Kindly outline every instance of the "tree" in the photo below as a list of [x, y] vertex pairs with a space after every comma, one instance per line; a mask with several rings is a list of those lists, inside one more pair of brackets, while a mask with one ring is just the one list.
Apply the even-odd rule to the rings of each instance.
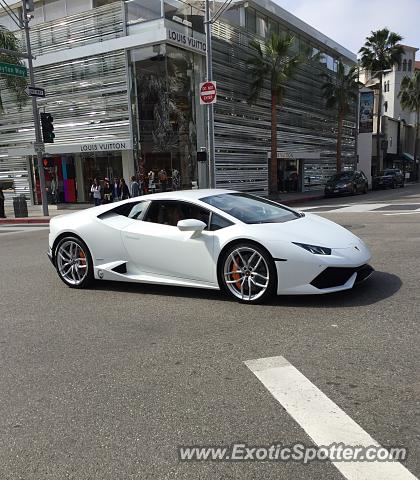
[[361, 58], [361, 66], [370, 72], [379, 79], [379, 91], [377, 107], [376, 140], [378, 164], [380, 171], [384, 167], [380, 155], [380, 142], [381, 122], [382, 100], [383, 70], [391, 69], [394, 65], [400, 63], [401, 56], [404, 52], [403, 48], [399, 43], [403, 38], [397, 33], [391, 32], [386, 28], [371, 32], [371, 35], [367, 37], [364, 45], [359, 51]]
[[[399, 93], [398, 94], [402, 108], [411, 112], [415, 112], [416, 116], [415, 129], [414, 156], [414, 160], [416, 163], [417, 155], [418, 131], [420, 120], [420, 72], [416, 70], [412, 77], [405, 76], [402, 80]], [[417, 168], [417, 179], [420, 179], [420, 163]]]
[[337, 122], [336, 163], [337, 172], [340, 172], [342, 168], [342, 137], [343, 121], [353, 105], [358, 101], [358, 89], [359, 85], [358, 76], [358, 66], [352, 66], [346, 75], [344, 63], [340, 60], [337, 67], [337, 74], [322, 73], [321, 76], [324, 80], [322, 87], [322, 94], [326, 101], [327, 108], [336, 110], [337, 114]]
[[[5, 74], [2, 78], [7, 89], [13, 92], [16, 97], [18, 107], [21, 108], [26, 102], [28, 97], [25, 92], [27, 82], [26, 78], [10, 76]], [[0, 48], [1, 48], [17, 52], [21, 51], [20, 43], [13, 33], [3, 26], [0, 25]], [[17, 65], [24, 65], [22, 61], [17, 57], [13, 55], [1, 53], [0, 56], [0, 61]], [[0, 90], [0, 114], [4, 111], [2, 96]]]
[[253, 50], [253, 54], [247, 61], [248, 68], [251, 76], [251, 90], [249, 100], [251, 104], [255, 103], [260, 95], [266, 80], [269, 81], [271, 96], [271, 161], [269, 169], [269, 187], [270, 193], [274, 193], [278, 191], [277, 182], [277, 106], [283, 102], [284, 86], [294, 75], [298, 66], [305, 61], [305, 56], [297, 53], [293, 53], [292, 49], [294, 42], [294, 37], [290, 35], [281, 36], [273, 34], [263, 43], [254, 40], [249, 44]]

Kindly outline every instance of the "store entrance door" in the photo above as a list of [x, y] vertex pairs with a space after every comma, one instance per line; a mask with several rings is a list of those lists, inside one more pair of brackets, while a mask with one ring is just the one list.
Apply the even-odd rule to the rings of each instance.
[[303, 162], [301, 160], [293, 158], [294, 159], [278, 159], [278, 188], [279, 192], [285, 192], [290, 193], [301, 192], [302, 190], [301, 180], [302, 176], [302, 166]]

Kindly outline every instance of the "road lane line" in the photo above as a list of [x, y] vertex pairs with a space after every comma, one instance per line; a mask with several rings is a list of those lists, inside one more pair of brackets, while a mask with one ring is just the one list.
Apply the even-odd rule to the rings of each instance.
[[[318, 446], [342, 442], [344, 445], [365, 447], [374, 446], [380, 446], [375, 440], [298, 370], [283, 357], [279, 356], [245, 361], [246, 365], [285, 409], [289, 414], [305, 431]], [[349, 480], [419, 480], [408, 471], [401, 463], [395, 462], [332, 462], [345, 478]]]

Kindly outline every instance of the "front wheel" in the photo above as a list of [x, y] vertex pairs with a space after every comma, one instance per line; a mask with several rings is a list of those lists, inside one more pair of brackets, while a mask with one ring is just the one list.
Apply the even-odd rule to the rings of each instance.
[[219, 265], [219, 281], [223, 289], [232, 297], [244, 303], [261, 303], [268, 299], [274, 293], [277, 283], [277, 277], [275, 264], [271, 256], [261, 247], [252, 243], [244, 242], [245, 243], [236, 244], [231, 247], [224, 253]]
[[61, 239], [55, 250], [55, 263], [57, 272], [61, 280], [68, 286], [72, 288], [85, 288], [92, 282], [94, 277], [93, 270], [93, 262], [88, 248], [84, 242], [76, 237], [71, 236]]

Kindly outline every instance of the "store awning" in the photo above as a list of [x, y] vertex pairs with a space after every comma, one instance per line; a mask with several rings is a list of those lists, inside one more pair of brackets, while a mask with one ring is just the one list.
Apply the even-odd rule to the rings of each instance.
[[411, 162], [414, 162], [414, 159], [413, 155], [407, 153], [403, 153], [403, 157]]

